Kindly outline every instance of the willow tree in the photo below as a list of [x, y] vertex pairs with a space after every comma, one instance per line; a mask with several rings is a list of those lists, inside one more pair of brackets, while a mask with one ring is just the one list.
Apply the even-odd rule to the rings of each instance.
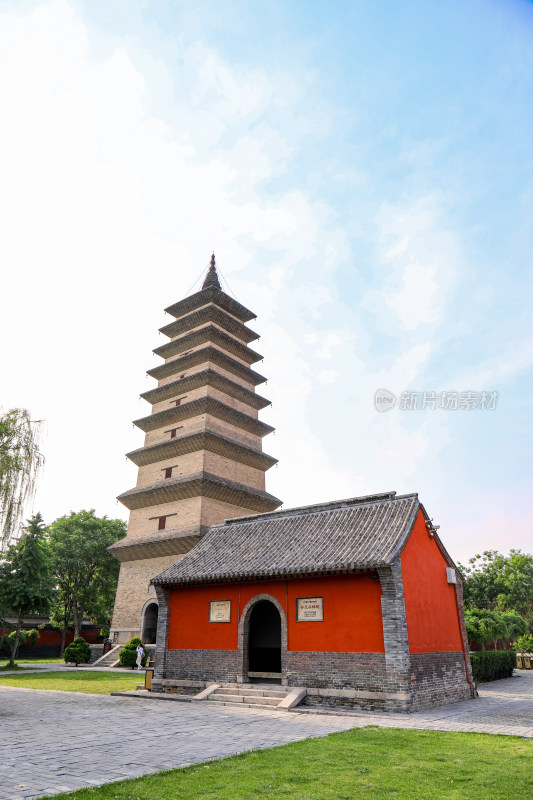
[[22, 521], [26, 504], [33, 499], [38, 473], [45, 459], [40, 451], [40, 438], [42, 427], [42, 421], [31, 421], [28, 410], [14, 408], [0, 415], [0, 552], [4, 551], [14, 537]]

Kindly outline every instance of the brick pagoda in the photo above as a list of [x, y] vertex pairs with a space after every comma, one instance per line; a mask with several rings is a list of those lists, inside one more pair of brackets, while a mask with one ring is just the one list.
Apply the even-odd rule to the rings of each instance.
[[274, 429], [258, 419], [258, 412], [270, 402], [256, 393], [256, 386], [267, 380], [250, 366], [263, 358], [248, 345], [259, 336], [245, 324], [256, 316], [221, 289], [213, 256], [202, 289], [165, 309], [175, 319], [159, 330], [170, 340], [153, 351], [165, 360], [147, 373], [158, 381], [158, 386], [140, 395], [153, 406], [150, 414], [133, 423], [145, 432], [144, 446], [126, 455], [139, 467], [137, 485], [117, 498], [130, 510], [127, 536], [109, 549], [121, 563], [111, 634], [115, 642], [128, 641], [133, 635], [141, 635], [146, 643], [155, 642], [158, 605], [150, 579], [175, 563], [199, 542], [210, 526], [222, 523], [225, 519], [275, 510], [282, 502], [265, 491], [265, 473], [277, 460], [262, 452], [262, 438]]

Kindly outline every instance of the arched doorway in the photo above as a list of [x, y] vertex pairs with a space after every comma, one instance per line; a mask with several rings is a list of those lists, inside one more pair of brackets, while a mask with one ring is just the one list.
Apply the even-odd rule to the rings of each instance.
[[143, 620], [142, 635], [142, 640], [144, 644], [155, 644], [156, 642], [158, 617], [158, 605], [156, 602], [152, 602], [145, 608]]
[[261, 600], [253, 608], [250, 615], [248, 639], [248, 673], [281, 673], [281, 617], [279, 611], [273, 603], [267, 600]]

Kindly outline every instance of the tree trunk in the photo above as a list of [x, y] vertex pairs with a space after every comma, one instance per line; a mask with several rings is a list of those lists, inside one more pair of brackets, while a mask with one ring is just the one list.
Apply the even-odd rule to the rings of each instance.
[[61, 635], [60, 653], [60, 657], [63, 657], [65, 646], [66, 638], [67, 626], [65, 621], [63, 624]]
[[80, 631], [81, 623], [80, 616], [78, 613], [78, 605], [76, 599], [74, 599], [73, 604], [73, 612], [74, 634], [74, 639], [80, 636]]
[[81, 636], [81, 629], [83, 621], [84, 603], [83, 602], [77, 610], [78, 611], [77, 616], [75, 628], [75, 638]]
[[22, 618], [23, 617], [19, 616], [17, 623], [16, 633], [13, 648], [11, 652], [10, 657], [9, 665], [12, 669], [14, 667], [15, 659], [17, 652], [19, 643]]

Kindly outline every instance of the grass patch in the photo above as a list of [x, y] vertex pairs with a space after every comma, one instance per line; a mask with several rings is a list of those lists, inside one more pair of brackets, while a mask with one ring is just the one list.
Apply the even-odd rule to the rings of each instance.
[[[64, 663], [64, 659], [22, 659], [16, 658], [16, 664], [18, 665], [22, 664], [27, 665], [54, 664], [52, 663]], [[7, 667], [9, 663], [7, 659], [0, 659], [0, 669], [3, 669]]]
[[74, 671], [70, 672], [43, 672], [20, 675], [5, 675], [0, 677], [0, 685], [34, 689], [55, 690], [96, 694], [108, 694], [113, 691], [125, 691], [134, 690], [139, 682], [139, 675], [136, 671], [131, 674], [117, 673], [107, 673], [85, 670]]
[[188, 767], [54, 796], [54, 800], [191, 800], [273, 800], [281, 797], [287, 800], [349, 800], [383, 798], [438, 800], [472, 800], [487, 797], [491, 800], [508, 800], [512, 797], [531, 797], [533, 793], [533, 773], [531, 769], [533, 742], [516, 737], [391, 729], [379, 729], [372, 727], [337, 734]]
[[20, 666], [16, 661], [12, 668], [8, 664], [1, 666], [0, 667], [0, 671], [4, 670], [24, 670], [25, 668], [26, 667]]

